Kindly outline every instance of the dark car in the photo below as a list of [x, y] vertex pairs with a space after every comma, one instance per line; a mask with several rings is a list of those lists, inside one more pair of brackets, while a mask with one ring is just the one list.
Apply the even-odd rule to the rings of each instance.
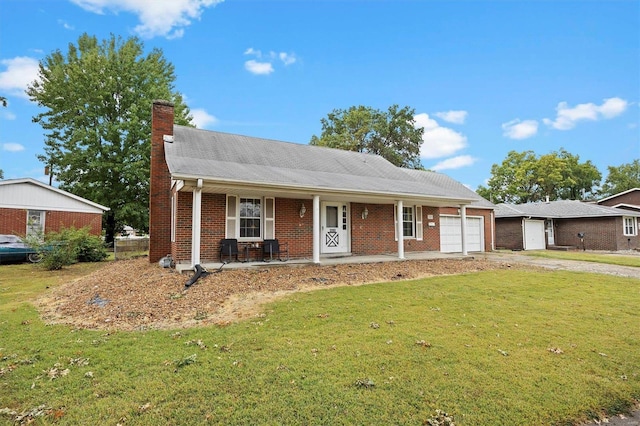
[[33, 263], [39, 262], [42, 258], [42, 257], [38, 250], [29, 246], [19, 237], [15, 235], [4, 235], [0, 234], [0, 263], [20, 262], [29, 261]]

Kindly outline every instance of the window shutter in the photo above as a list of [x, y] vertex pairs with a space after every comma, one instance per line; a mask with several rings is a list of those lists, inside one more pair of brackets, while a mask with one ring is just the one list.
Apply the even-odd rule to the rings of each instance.
[[230, 194], [227, 198], [226, 221], [226, 238], [237, 238], [237, 204], [238, 198]]
[[395, 241], [398, 241], [398, 233], [397, 231], [398, 229], [397, 206], [398, 208], [397, 204], [394, 204], [393, 213], [394, 211], [394, 237]]
[[416, 238], [419, 242], [423, 240], [423, 232], [422, 211], [422, 206], [415, 205], [416, 225]]
[[275, 239], [275, 198], [265, 197], [264, 222], [264, 239]]

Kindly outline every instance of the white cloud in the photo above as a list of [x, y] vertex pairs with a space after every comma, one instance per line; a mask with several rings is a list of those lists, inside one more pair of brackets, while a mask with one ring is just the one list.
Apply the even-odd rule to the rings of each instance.
[[604, 99], [602, 105], [597, 105], [592, 103], [579, 104], [571, 109], [566, 102], [560, 102], [556, 108], [557, 114], [555, 120], [545, 118], [543, 121], [545, 124], [558, 130], [569, 130], [575, 127], [577, 122], [582, 121], [595, 121], [601, 119], [611, 119], [623, 113], [627, 108], [629, 104], [626, 100], [615, 97], [613, 98]]
[[279, 55], [280, 60], [284, 63], [285, 66], [291, 65], [291, 64], [295, 63], [297, 59], [294, 54], [289, 54], [284, 52], [280, 52]]
[[452, 155], [467, 146], [467, 137], [449, 128], [442, 127], [426, 113], [421, 113], [414, 117], [416, 127], [424, 127], [423, 142], [421, 149], [421, 158], [439, 158]]
[[203, 109], [191, 109], [190, 112], [193, 117], [193, 123], [198, 127], [196, 128], [205, 129], [210, 125], [214, 125], [218, 123], [218, 119], [216, 117], [209, 114]]
[[98, 14], [104, 14], [106, 10], [116, 14], [121, 11], [133, 13], [140, 19], [141, 24], [135, 27], [135, 32], [145, 38], [152, 38], [158, 36], [162, 36], [169, 39], [182, 37], [185, 27], [189, 26], [193, 20], [198, 20], [206, 8], [216, 5], [224, 0], [155, 0], [151, 3], [147, 0], [70, 0], [87, 11]]
[[440, 112], [435, 113], [436, 116], [444, 120], [444, 121], [456, 124], [464, 124], [468, 114], [468, 112], [463, 110], [450, 110], [452, 111]]
[[515, 119], [513, 120], [502, 124], [503, 136], [512, 139], [525, 139], [533, 136], [537, 133], [538, 129], [538, 122], [535, 120], [526, 120], [522, 121], [519, 119]]
[[262, 51], [250, 47], [244, 51], [244, 55], [253, 55], [257, 60], [249, 60], [245, 62], [245, 69], [254, 74], [261, 75], [267, 75], [275, 71], [273, 63], [279, 59], [286, 66], [290, 65], [296, 62], [297, 58], [294, 53], [290, 53], [282, 52], [278, 53], [274, 51], [270, 51], [266, 54], [263, 54]]
[[27, 86], [38, 77], [39, 63], [36, 59], [28, 57], [16, 57], [11, 59], [1, 60], [0, 64], [6, 66], [6, 70], [0, 73], [0, 90], [14, 96], [18, 96], [24, 98], [28, 98], [25, 92]]
[[74, 30], [75, 28], [71, 25], [65, 21], [59, 19], [58, 22], [58, 24], [62, 26], [64, 29], [69, 30]]
[[13, 152], [17, 152], [22, 151], [25, 149], [23, 145], [16, 143], [5, 143], [1, 146], [4, 151]]
[[468, 155], [463, 155], [447, 159], [438, 163], [431, 168], [431, 170], [438, 171], [452, 169], [456, 169], [472, 165], [477, 161], [477, 159]]
[[249, 60], [245, 62], [245, 69], [250, 72], [257, 75], [267, 75], [275, 71], [271, 63], [267, 62], [259, 62], [255, 60]]

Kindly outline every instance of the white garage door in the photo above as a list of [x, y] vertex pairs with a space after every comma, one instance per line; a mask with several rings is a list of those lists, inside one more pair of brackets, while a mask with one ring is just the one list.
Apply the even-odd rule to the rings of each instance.
[[542, 250], [546, 248], [545, 243], [545, 227], [544, 220], [531, 220], [525, 219], [524, 224], [524, 250]]
[[[462, 252], [461, 235], [461, 218], [458, 216], [440, 216], [440, 230], [441, 252], [448, 253]], [[474, 252], [484, 251], [483, 217], [467, 217], [466, 221], [467, 240], [466, 238], [467, 247], [467, 251], [476, 251]]]

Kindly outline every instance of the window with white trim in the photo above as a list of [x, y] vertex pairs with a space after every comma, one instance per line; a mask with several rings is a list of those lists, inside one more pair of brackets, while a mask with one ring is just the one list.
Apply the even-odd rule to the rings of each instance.
[[624, 235], [627, 236], [633, 236], [637, 235], [637, 219], [634, 217], [623, 217]]
[[[402, 222], [403, 238], [414, 238], [419, 241], [423, 240], [422, 210], [422, 206], [418, 205], [413, 206], [403, 206]], [[398, 239], [397, 230], [397, 203], [394, 207], [394, 221], [396, 225], [394, 227], [396, 241]]]
[[261, 238], [262, 207], [261, 198], [240, 198], [239, 220], [240, 228], [239, 238], [256, 239]]
[[275, 238], [275, 199], [270, 197], [252, 197], [232, 195], [227, 195], [226, 218], [226, 225], [225, 238], [234, 238], [240, 241], [258, 241], [264, 239], [271, 239]]
[[414, 206], [409, 206], [407, 207], [403, 206], [403, 216], [402, 221], [403, 237], [414, 237], [415, 233], [414, 232]]

